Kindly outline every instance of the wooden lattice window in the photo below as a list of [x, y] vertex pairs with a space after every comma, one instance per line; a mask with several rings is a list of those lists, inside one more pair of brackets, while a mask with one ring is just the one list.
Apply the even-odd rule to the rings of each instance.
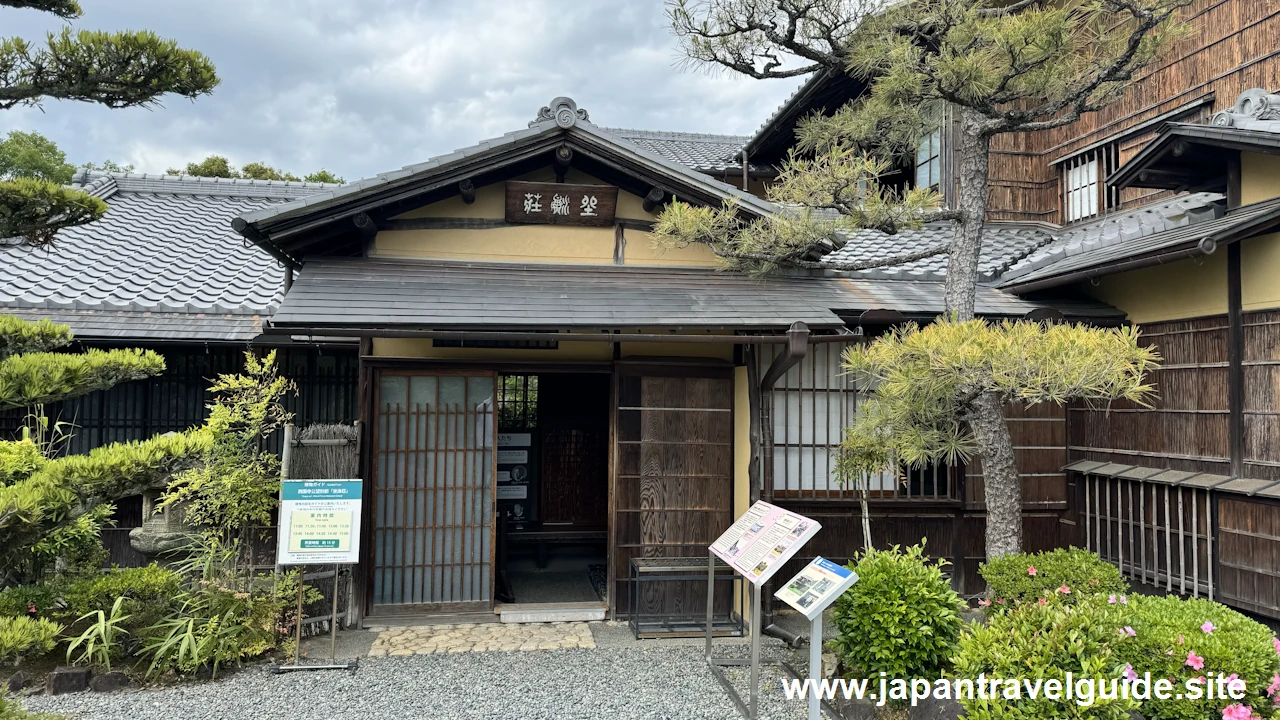
[[1063, 221], [1069, 223], [1092, 218], [1120, 207], [1120, 191], [1105, 184], [1105, 179], [1119, 168], [1119, 146], [1115, 143], [1109, 143], [1079, 154], [1066, 160], [1061, 166], [1062, 202]]

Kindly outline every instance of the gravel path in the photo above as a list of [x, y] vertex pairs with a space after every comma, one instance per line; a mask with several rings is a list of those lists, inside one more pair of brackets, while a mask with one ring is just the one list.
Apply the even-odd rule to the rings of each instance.
[[[694, 646], [632, 647], [524, 652], [477, 652], [427, 656], [362, 658], [356, 674], [340, 671], [306, 672], [274, 676], [261, 667], [249, 668], [214, 682], [192, 683], [162, 689], [26, 698], [29, 710], [61, 713], [87, 720], [261, 720], [284, 717], [293, 720], [366, 720], [436, 718], [566, 719], [589, 718], [625, 718], [734, 719], [740, 716]], [[763, 668], [761, 718], [805, 718], [804, 704], [783, 698], [777, 669]]]

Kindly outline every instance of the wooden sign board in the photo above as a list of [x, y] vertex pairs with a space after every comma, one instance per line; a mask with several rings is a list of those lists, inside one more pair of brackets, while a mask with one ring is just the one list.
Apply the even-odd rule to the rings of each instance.
[[506, 187], [505, 218], [507, 222], [596, 226], [610, 226], [614, 224], [618, 188], [612, 186], [508, 181]]

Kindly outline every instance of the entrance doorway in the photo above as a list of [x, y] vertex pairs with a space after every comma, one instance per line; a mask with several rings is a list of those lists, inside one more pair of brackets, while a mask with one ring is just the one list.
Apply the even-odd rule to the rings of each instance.
[[499, 519], [497, 600], [511, 605], [605, 603], [607, 588], [608, 503], [611, 376], [601, 373], [544, 372], [500, 374], [497, 391], [497, 514]]

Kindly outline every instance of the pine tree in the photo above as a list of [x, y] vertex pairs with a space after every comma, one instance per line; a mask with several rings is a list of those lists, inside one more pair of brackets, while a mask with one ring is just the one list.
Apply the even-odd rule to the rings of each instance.
[[[59, 33], [50, 33], [42, 46], [17, 37], [0, 40], [0, 109], [37, 105], [46, 99], [76, 100], [101, 104], [111, 108], [150, 107], [168, 93], [192, 99], [211, 92], [218, 82], [213, 64], [204, 54], [182, 48], [147, 31], [105, 32], [65, 28]], [[55, 179], [26, 177], [0, 182], [0, 236], [9, 242], [45, 247], [53, 242], [58, 230], [91, 222], [107, 211], [106, 203], [84, 192], [67, 188]], [[82, 15], [76, 0], [0, 0], [0, 6], [48, 12], [69, 21]]]
[[[1035, 132], [1064, 126], [1111, 103], [1182, 29], [1177, 16], [1192, 0], [708, 0], [668, 0], [668, 18], [690, 64], [730, 70], [757, 79], [794, 77], [817, 72], [844, 73], [868, 86], [865, 94], [826, 117], [816, 113], [798, 126], [797, 147], [784, 165], [769, 195], [791, 209], [779, 216], [745, 223], [732, 206], [708, 209], [672, 203], [657, 226], [661, 242], [674, 245], [705, 243], [729, 266], [759, 273], [781, 266], [861, 270], [947, 254], [946, 313], [962, 323], [973, 318], [988, 187], [988, 158], [992, 138], [1005, 133]], [[973, 395], [961, 409], [982, 456], [988, 520], [986, 548], [989, 558], [1021, 550], [1021, 487], [1000, 393]], [[878, 182], [950, 113], [955, 116], [956, 207], [941, 208], [939, 194], [925, 188], [899, 191]], [[950, 241], [922, 251], [876, 261], [820, 264], [812, 258], [840, 244], [840, 230], [871, 227], [892, 233], [934, 220], [952, 220], [956, 229]]]

